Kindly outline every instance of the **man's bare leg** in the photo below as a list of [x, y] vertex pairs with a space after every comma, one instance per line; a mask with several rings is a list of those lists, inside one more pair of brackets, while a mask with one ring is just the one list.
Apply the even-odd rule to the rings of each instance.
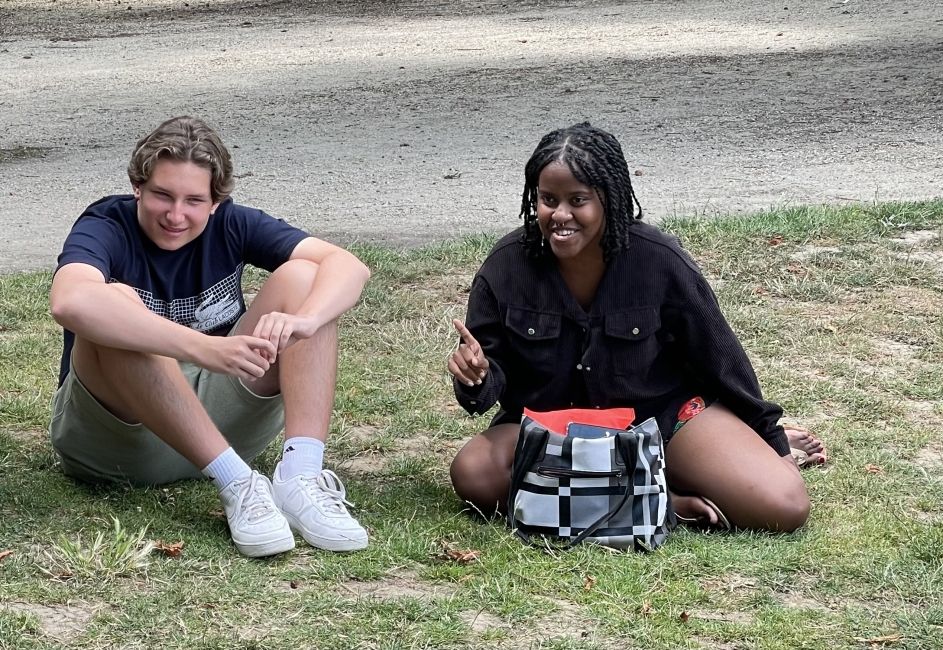
[[[327, 439], [334, 401], [337, 363], [337, 322], [324, 324], [312, 337], [294, 342], [280, 352], [277, 361], [261, 379], [246, 382], [247, 387], [258, 395], [273, 395], [281, 392], [285, 407], [285, 441], [282, 460], [276, 469], [274, 478], [275, 498], [292, 527], [314, 546], [329, 550], [344, 551], [364, 548], [368, 544], [367, 532], [347, 512], [344, 486], [332, 471], [322, 469], [324, 444]], [[282, 265], [270, 276], [240, 323], [237, 333], [252, 334], [261, 317], [271, 312], [298, 313], [313, 289], [318, 267], [314, 263], [294, 259]]]
[[[286, 520], [274, 505], [268, 480], [254, 472], [234, 452], [212, 421], [184, 376], [175, 360], [162, 356], [104, 347], [76, 338], [73, 354], [73, 371], [88, 391], [117, 418], [130, 423], [139, 422], [206, 474], [217, 482], [235, 546], [246, 556], [259, 557], [280, 553], [294, 548], [294, 540]], [[233, 478], [229, 481], [216, 468], [228, 468]]]
[[76, 337], [72, 358], [73, 371], [88, 391], [106, 408], [118, 418], [128, 423], [141, 423], [198, 468], [203, 468], [230, 446], [211, 420], [182, 373], [176, 361], [166, 357], [99, 346]]

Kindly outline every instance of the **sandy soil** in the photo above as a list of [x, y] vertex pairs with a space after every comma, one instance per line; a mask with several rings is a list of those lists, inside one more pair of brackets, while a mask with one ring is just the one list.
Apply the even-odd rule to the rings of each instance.
[[735, 212], [785, 204], [929, 198], [943, 194], [943, 1], [837, 0], [767, 3], [691, 0], [622, 3], [594, 1], [362, 1], [0, 0], [0, 272], [51, 266], [69, 226], [84, 206], [103, 195], [128, 189], [124, 168], [134, 141], [168, 115], [187, 113], [202, 115], [218, 127], [235, 153], [238, 181], [236, 200], [261, 207], [334, 242], [367, 241], [409, 246], [461, 233], [508, 230], [517, 224], [523, 164], [543, 132], [587, 118], [619, 135], [636, 176], [638, 194], [649, 215]]

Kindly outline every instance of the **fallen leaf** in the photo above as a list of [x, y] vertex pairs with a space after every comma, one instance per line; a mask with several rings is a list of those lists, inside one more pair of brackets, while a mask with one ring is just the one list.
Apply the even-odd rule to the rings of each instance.
[[899, 641], [903, 639], [903, 635], [899, 633], [892, 634], [883, 636], [867, 638], [856, 638], [856, 641], [873, 645]]
[[879, 466], [872, 464], [867, 464], [864, 469], [869, 473], [875, 474], [879, 474], [883, 473], [883, 469]]
[[474, 550], [464, 550], [452, 549], [445, 552], [448, 558], [461, 564], [468, 564], [477, 561], [480, 555], [480, 551]]
[[690, 616], [688, 612], [684, 611], [679, 615], [679, 617], [682, 623], [686, 623], [688, 620]]
[[14, 551], [10, 550], [2, 550], [4, 551], [0, 551], [0, 562], [14, 553]]
[[640, 176], [644, 175], [644, 174], [643, 170], [638, 169], [634, 171], [634, 175], [636, 176]]
[[468, 564], [479, 560], [481, 551], [477, 550], [455, 548], [452, 544], [444, 540], [440, 540], [439, 544], [442, 549], [441, 557], [462, 564]]
[[595, 586], [596, 582], [596, 578], [591, 575], [587, 575], [584, 580], [583, 587], [584, 591], [589, 591]]
[[185, 542], [181, 541], [171, 543], [165, 542], [161, 540], [157, 540], [154, 545], [154, 550], [168, 557], [174, 558], [178, 557], [182, 554]]
[[777, 246], [783, 243], [784, 239], [783, 235], [776, 235], [770, 238], [768, 242], [769, 246]]
[[214, 518], [218, 518], [225, 519], [226, 517], [225, 511], [222, 509], [215, 509], [208, 512], [209, 516]]
[[643, 615], [647, 615], [651, 613], [652, 611], [652, 606], [650, 602], [648, 601], [644, 601], [641, 607], [641, 612]]
[[294, 579], [289, 582], [290, 589], [298, 589], [301, 583], [301, 581], [296, 579]]
[[757, 286], [753, 288], [752, 293], [755, 295], [765, 295], [769, 293], [769, 292], [765, 287], [757, 285]]

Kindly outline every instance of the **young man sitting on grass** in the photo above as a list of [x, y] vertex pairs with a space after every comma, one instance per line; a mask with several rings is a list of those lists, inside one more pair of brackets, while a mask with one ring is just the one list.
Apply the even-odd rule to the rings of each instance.
[[[65, 329], [59, 388], [54, 400], [50, 434], [65, 473], [80, 479], [153, 485], [206, 475], [219, 490], [234, 544], [244, 555], [261, 558], [294, 548], [294, 530], [315, 547], [338, 551], [366, 548], [367, 531], [348, 513], [343, 482], [322, 464], [334, 396], [337, 356], [337, 319], [355, 305], [371, 273], [354, 255], [257, 210], [232, 203], [232, 158], [217, 134], [203, 120], [181, 116], [167, 121], [137, 143], [127, 169], [134, 194], [106, 197], [88, 207], [74, 225], [60, 254], [50, 296], [52, 316]], [[248, 465], [284, 427], [284, 451], [271, 482]], [[240, 285], [245, 263], [271, 271], [271, 275], [247, 309]]]

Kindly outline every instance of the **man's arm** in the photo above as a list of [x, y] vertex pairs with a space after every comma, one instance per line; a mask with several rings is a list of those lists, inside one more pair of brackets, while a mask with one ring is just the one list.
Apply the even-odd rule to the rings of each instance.
[[269, 340], [281, 350], [298, 340], [310, 338], [324, 325], [331, 322], [356, 305], [370, 275], [369, 269], [353, 254], [337, 246], [313, 237], [308, 237], [301, 241], [291, 253], [290, 260], [306, 260], [318, 266], [312, 289], [295, 314], [272, 312], [261, 317], [254, 331], [253, 335]]
[[318, 327], [334, 320], [356, 305], [371, 274], [370, 270], [353, 254], [337, 246], [313, 237], [309, 237], [301, 241], [292, 252], [291, 259], [304, 259], [318, 264], [318, 271], [311, 294], [299, 310], [299, 314], [313, 317]]
[[159, 355], [190, 362], [210, 370], [247, 378], [261, 376], [268, 369], [270, 360], [274, 360], [275, 349], [268, 341], [246, 336], [238, 337], [222, 337], [208, 336], [159, 316], [146, 308], [129, 286], [106, 282], [101, 272], [93, 266], [81, 263], [70, 263], [60, 268], [54, 276], [50, 296], [50, 310], [55, 321], [79, 337], [101, 346]]

